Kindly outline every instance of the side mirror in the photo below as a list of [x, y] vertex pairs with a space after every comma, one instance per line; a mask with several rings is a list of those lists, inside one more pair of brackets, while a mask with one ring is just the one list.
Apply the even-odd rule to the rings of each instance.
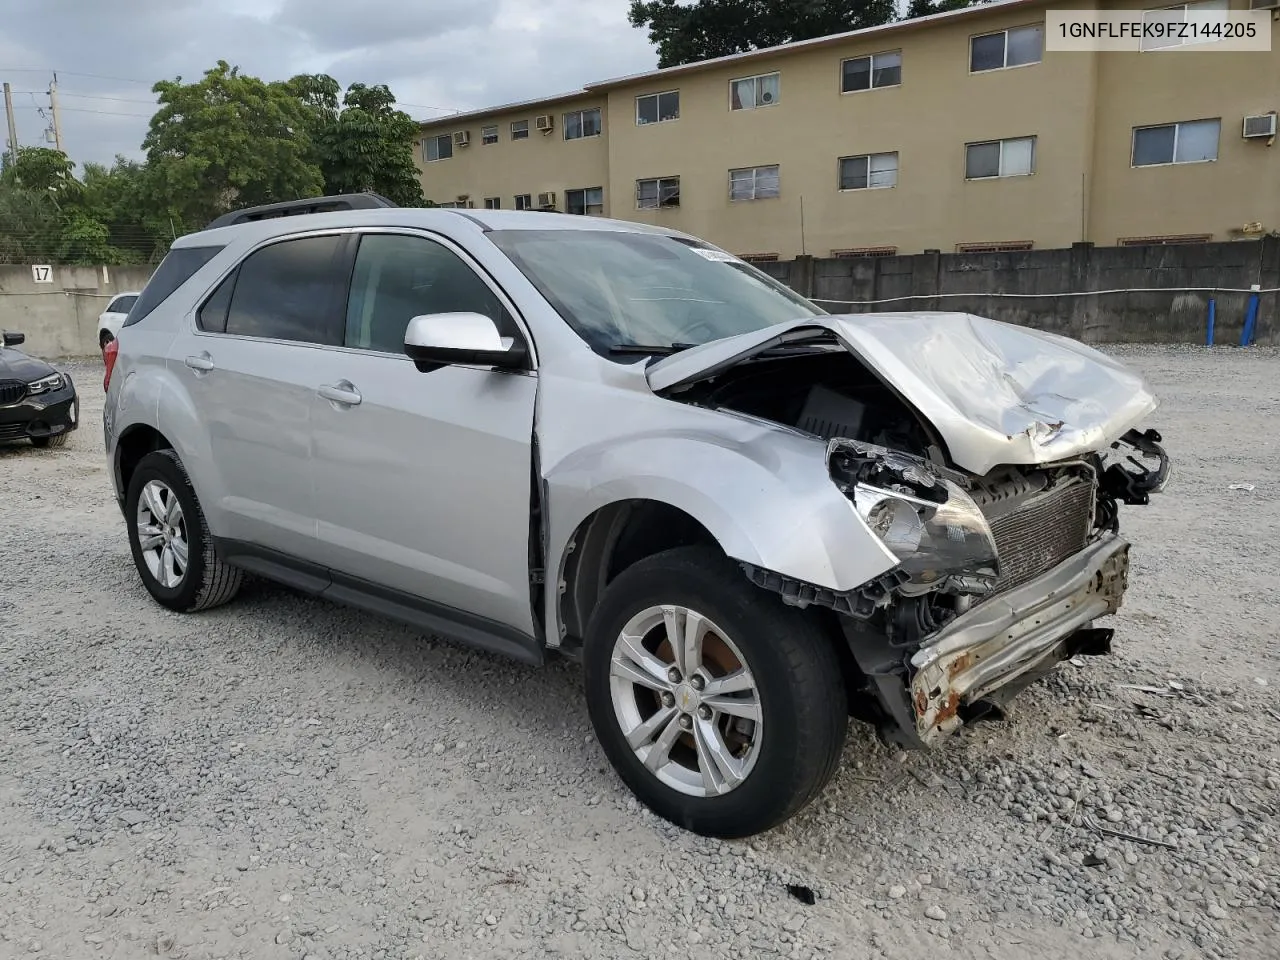
[[5, 331], [3, 334], [3, 347], [15, 347], [25, 343], [25, 334], [20, 332], [13, 332]]
[[405, 352], [424, 373], [443, 365], [458, 364], [473, 364], [494, 367], [505, 370], [526, 369], [528, 356], [525, 345], [514, 338], [501, 336], [496, 323], [489, 317], [479, 313], [458, 312], [423, 315], [411, 319], [405, 332]]

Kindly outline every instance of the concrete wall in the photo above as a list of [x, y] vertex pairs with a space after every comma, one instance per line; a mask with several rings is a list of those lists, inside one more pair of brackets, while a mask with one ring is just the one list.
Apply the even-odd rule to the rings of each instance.
[[[1088, 342], [1204, 342], [1209, 297], [1216, 300], [1216, 343], [1239, 343], [1249, 293], [1212, 292], [1225, 289], [1280, 288], [1280, 237], [1255, 241], [1159, 246], [1105, 247], [1077, 244], [1068, 249], [986, 254], [938, 254], [852, 259], [801, 259], [760, 264], [760, 268], [804, 295], [820, 300], [849, 302], [820, 304], [834, 313], [939, 310], [967, 312], [1058, 333]], [[1256, 335], [1257, 343], [1280, 344], [1280, 293], [1262, 293]], [[1169, 288], [1210, 288], [1200, 293]], [[1060, 296], [1078, 292], [1091, 293], [1085, 296]]]
[[112, 267], [86, 267], [52, 266], [52, 283], [35, 283], [30, 265], [0, 265], [0, 329], [24, 332], [27, 338], [23, 350], [45, 358], [98, 356], [97, 319], [114, 295], [125, 292], [141, 290], [154, 268], [146, 266]]

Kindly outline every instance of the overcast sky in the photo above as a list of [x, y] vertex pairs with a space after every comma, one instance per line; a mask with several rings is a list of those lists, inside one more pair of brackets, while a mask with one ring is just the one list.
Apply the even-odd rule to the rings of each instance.
[[629, 26], [626, 0], [349, 0], [0, 0], [0, 79], [13, 85], [19, 145], [41, 145], [49, 122], [48, 84], [56, 69], [64, 145], [72, 160], [110, 163], [117, 153], [138, 159], [154, 103], [150, 85], [163, 77], [195, 80], [220, 58], [268, 81], [300, 73], [328, 72], [345, 87], [352, 82], [387, 83], [405, 110], [416, 119], [435, 118], [451, 112], [570, 91], [586, 83], [654, 68], [657, 58], [644, 30]]

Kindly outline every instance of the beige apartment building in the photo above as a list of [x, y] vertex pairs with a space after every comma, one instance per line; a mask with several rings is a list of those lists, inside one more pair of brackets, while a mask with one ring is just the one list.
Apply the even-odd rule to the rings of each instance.
[[[1276, 112], [1280, 107], [1280, 10], [1271, 10], [1271, 52], [1224, 52], [1207, 47], [1137, 52], [1046, 51], [1045, 0], [1007, 0], [979, 7], [591, 84], [575, 93], [454, 115], [423, 124], [417, 152], [426, 196], [440, 204], [509, 209], [542, 208], [660, 224], [703, 237], [743, 257], [763, 259], [1002, 249], [1057, 248], [1085, 239], [1099, 245], [1244, 239], [1280, 229], [1280, 148], [1276, 147]], [[1176, 8], [1241, 9], [1280, 6], [1280, 0], [1205, 0]], [[1168, 5], [1084, 0], [1057, 9], [1154, 9]]]

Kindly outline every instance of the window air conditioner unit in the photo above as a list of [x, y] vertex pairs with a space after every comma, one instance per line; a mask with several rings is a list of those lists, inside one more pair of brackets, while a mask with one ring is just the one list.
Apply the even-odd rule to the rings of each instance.
[[453, 134], [453, 141], [456, 146], [462, 147], [468, 145], [470, 142], [470, 131], [460, 131]]
[[540, 115], [535, 118], [535, 128], [545, 133], [549, 133], [553, 128], [553, 116], [549, 114], [547, 115]]
[[1277, 115], [1272, 113], [1258, 115], [1246, 116], [1243, 122], [1243, 138], [1271, 138], [1277, 135]]
[[539, 193], [537, 198], [539, 207], [554, 207], [556, 204], [556, 192], [546, 192], [544, 193]]

